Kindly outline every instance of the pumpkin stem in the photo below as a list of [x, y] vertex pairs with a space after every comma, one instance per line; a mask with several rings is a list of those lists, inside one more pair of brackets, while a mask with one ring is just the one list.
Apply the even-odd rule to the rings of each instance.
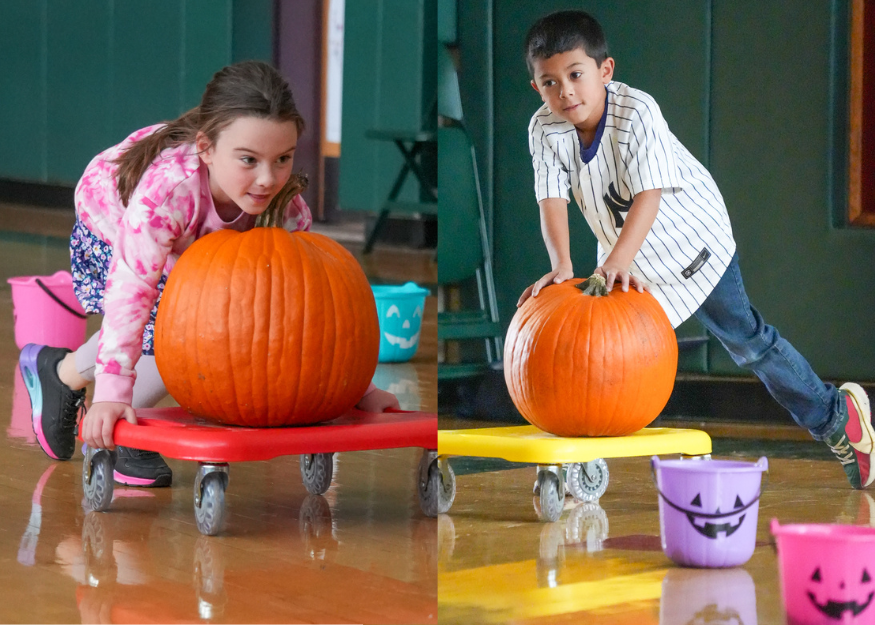
[[307, 175], [303, 173], [291, 175], [289, 180], [273, 199], [267, 209], [257, 217], [255, 227], [282, 227], [284, 218], [285, 209], [295, 196], [304, 191], [308, 185], [308, 179]]
[[604, 277], [598, 274], [594, 274], [583, 282], [574, 286], [582, 291], [586, 295], [601, 297], [609, 295], [606, 286], [606, 281]]

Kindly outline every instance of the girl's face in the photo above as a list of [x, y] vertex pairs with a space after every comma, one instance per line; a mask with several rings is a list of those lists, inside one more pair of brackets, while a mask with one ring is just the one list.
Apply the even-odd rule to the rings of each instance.
[[205, 135], [199, 134], [196, 143], [201, 159], [208, 167], [210, 178], [210, 188], [218, 213], [223, 217], [234, 217], [238, 209], [250, 215], [258, 215], [265, 211], [273, 198], [287, 182], [292, 172], [293, 158], [297, 141], [297, 129], [294, 122], [246, 116], [237, 118], [220, 132], [214, 144]]

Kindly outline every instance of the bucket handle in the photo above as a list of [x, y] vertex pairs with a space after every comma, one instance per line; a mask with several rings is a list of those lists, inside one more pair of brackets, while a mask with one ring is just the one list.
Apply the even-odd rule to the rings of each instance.
[[82, 319], [86, 319], [88, 317], [84, 314], [80, 313], [72, 308], [60, 299], [47, 287], [43, 283], [38, 277], [34, 280], [38, 286], [52, 299], [63, 308], [75, 316]]
[[760, 499], [763, 492], [768, 481], [768, 468], [764, 472], [764, 479], [760, 489], [755, 498], [747, 504], [740, 508], [735, 509], [730, 512], [722, 513], [701, 513], [697, 511], [689, 510], [683, 508], [674, 503], [660, 490], [656, 480], [655, 469], [655, 463], [651, 460], [651, 474], [654, 485], [658, 493], [669, 506], [684, 514], [693, 514], [698, 517], [707, 518], [722, 518], [743, 512], [749, 508]]

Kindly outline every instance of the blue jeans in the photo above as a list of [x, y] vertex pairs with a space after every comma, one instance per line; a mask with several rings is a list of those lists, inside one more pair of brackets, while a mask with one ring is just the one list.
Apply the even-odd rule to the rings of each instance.
[[695, 314], [696, 318], [719, 339], [737, 364], [750, 370], [763, 382], [774, 399], [787, 410], [799, 425], [808, 429], [815, 439], [822, 440], [832, 434], [840, 427], [839, 394], [834, 385], [824, 383], [814, 372], [803, 356], [771, 326], [765, 323], [758, 311], [751, 306], [744, 288], [736, 253], [718, 284]]

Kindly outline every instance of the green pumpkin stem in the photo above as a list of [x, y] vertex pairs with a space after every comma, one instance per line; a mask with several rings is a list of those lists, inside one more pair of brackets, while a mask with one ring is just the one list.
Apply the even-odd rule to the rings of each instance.
[[586, 295], [601, 297], [609, 295], [606, 286], [606, 281], [604, 277], [598, 274], [594, 274], [583, 282], [574, 286], [582, 291]]
[[307, 175], [302, 173], [291, 175], [289, 180], [273, 199], [267, 209], [257, 217], [255, 227], [282, 227], [284, 219], [285, 208], [294, 197], [305, 190], [308, 185], [308, 179]]

